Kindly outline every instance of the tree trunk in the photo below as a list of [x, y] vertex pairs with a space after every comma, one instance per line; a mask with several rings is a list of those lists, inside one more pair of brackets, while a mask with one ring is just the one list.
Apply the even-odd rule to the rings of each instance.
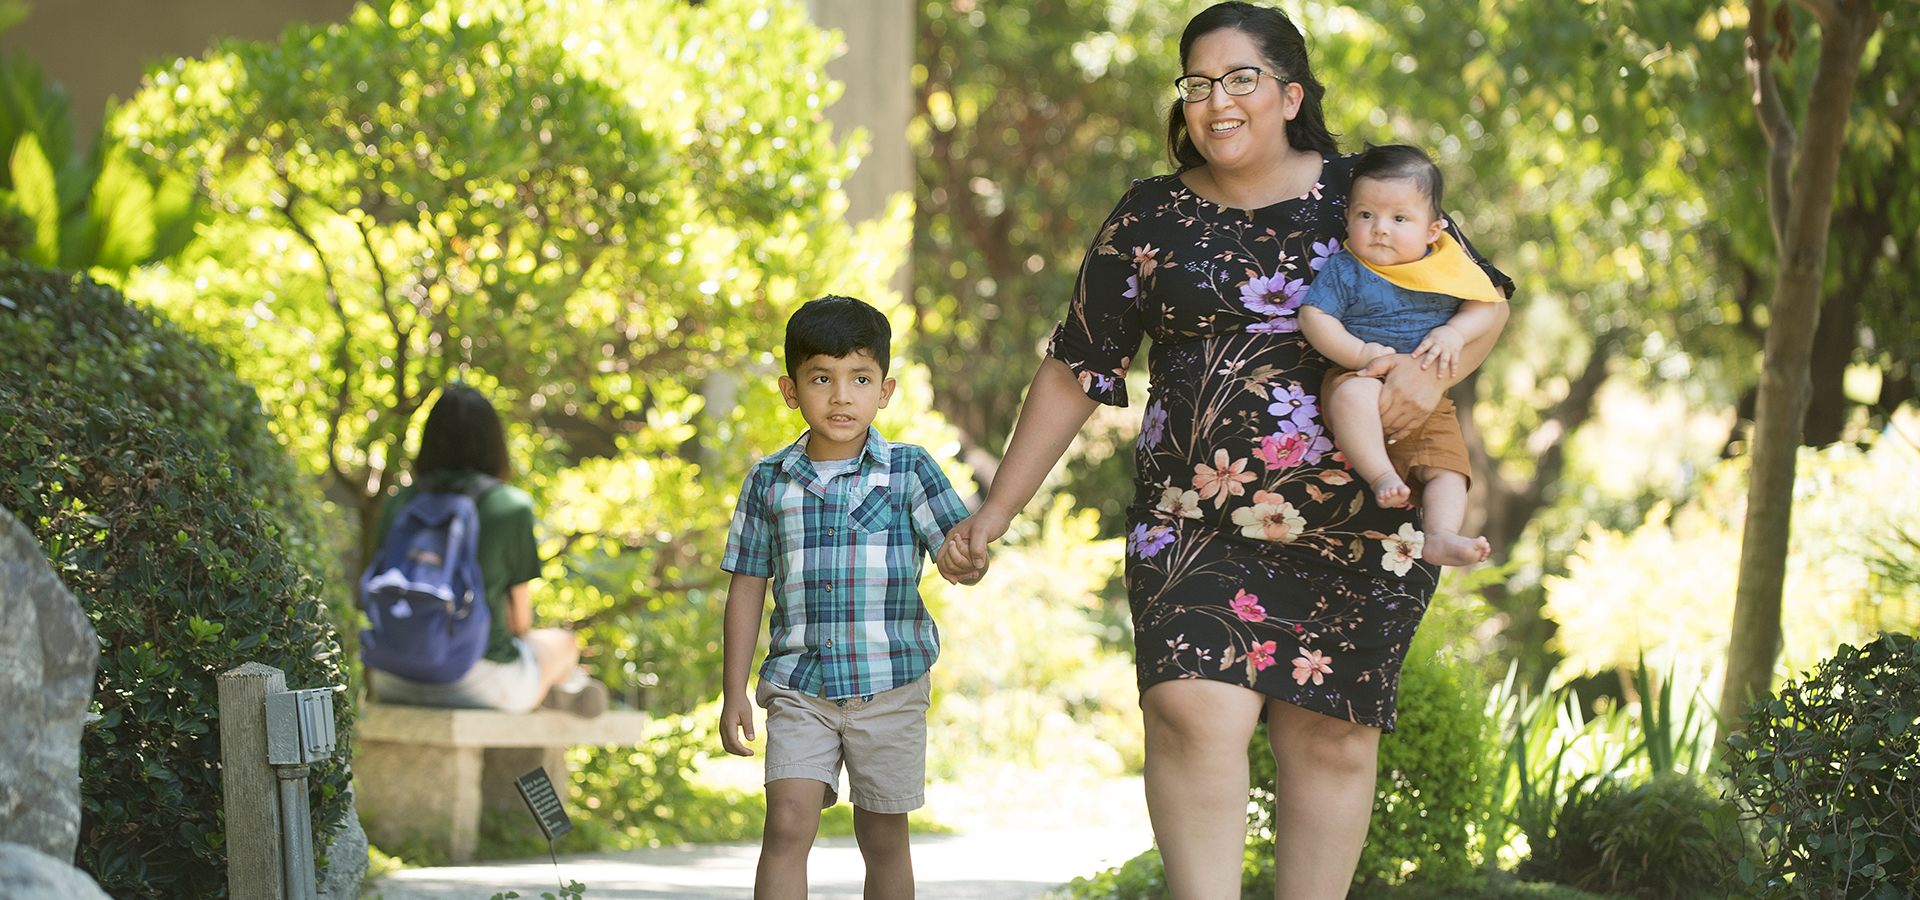
[[1756, 110], [1770, 148], [1769, 207], [1780, 260], [1772, 295], [1752, 445], [1751, 474], [1725, 680], [1720, 705], [1720, 739], [1744, 726], [1749, 701], [1770, 691], [1775, 663], [1782, 644], [1781, 605], [1790, 531], [1796, 459], [1810, 393], [1810, 364], [1819, 315], [1826, 249], [1848, 116], [1864, 50], [1881, 17], [1867, 0], [1798, 0], [1820, 23], [1819, 57], [1806, 108], [1803, 135], [1798, 135], [1782, 104], [1770, 62], [1776, 46], [1767, 31], [1771, 22], [1787, 32], [1792, 22], [1774, 18], [1764, 0], [1749, 0], [1748, 66]]

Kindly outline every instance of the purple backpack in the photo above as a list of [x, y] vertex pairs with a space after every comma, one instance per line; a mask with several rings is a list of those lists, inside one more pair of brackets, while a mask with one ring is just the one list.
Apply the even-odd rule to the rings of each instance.
[[361, 605], [371, 625], [360, 632], [364, 665], [413, 681], [427, 683], [450, 683], [464, 676], [484, 654], [489, 641], [490, 613], [477, 552], [479, 527], [477, 500], [501, 481], [483, 474], [450, 491], [440, 483], [426, 482], [394, 519], [360, 580]]

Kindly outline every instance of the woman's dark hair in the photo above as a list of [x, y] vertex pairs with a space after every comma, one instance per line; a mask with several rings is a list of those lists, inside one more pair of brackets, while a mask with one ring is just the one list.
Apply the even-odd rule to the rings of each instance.
[[[1329, 158], [1339, 155], [1338, 141], [1326, 126], [1322, 103], [1326, 88], [1313, 75], [1303, 34], [1286, 15], [1277, 9], [1232, 0], [1214, 5], [1191, 18], [1180, 40], [1180, 67], [1185, 72], [1192, 46], [1202, 36], [1224, 29], [1237, 29], [1250, 37], [1279, 75], [1303, 88], [1304, 97], [1297, 115], [1287, 123], [1286, 134], [1290, 147], [1316, 151]], [[1207, 162], [1191, 139], [1183, 113], [1184, 101], [1176, 99], [1168, 112], [1167, 149], [1170, 162], [1178, 173], [1195, 168]]]
[[1438, 167], [1424, 151], [1415, 146], [1395, 144], [1375, 146], [1370, 144], [1355, 161], [1351, 174], [1351, 181], [1357, 185], [1362, 179], [1410, 181], [1428, 200], [1435, 220], [1444, 219], [1444, 179]]
[[495, 409], [483, 394], [467, 384], [456, 382], [444, 388], [423, 425], [421, 444], [412, 469], [416, 482], [437, 472], [472, 470], [503, 479], [510, 476], [510, 466], [503, 426]]
[[843, 296], [829, 295], [806, 302], [788, 321], [783, 352], [789, 378], [796, 378], [800, 365], [813, 356], [844, 357], [856, 350], [864, 351], [876, 360], [883, 376], [887, 373], [890, 361], [890, 324], [884, 314], [862, 300]]

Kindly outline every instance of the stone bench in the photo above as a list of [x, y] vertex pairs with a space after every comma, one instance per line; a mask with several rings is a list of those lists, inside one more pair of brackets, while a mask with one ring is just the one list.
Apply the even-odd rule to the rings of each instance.
[[650, 717], [638, 711], [611, 710], [595, 718], [583, 718], [564, 712], [541, 709], [528, 713], [428, 708], [367, 701], [360, 708], [354, 761], [355, 802], [373, 842], [390, 848], [421, 841], [456, 864], [473, 860], [482, 813], [499, 812], [526, 817], [529, 828], [536, 828], [513, 780], [537, 767], [544, 767], [564, 801], [566, 793], [565, 749], [585, 745], [637, 745], [643, 742]]

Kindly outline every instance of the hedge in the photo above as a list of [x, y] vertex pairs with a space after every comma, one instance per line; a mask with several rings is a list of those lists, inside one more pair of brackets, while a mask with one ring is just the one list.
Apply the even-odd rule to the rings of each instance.
[[30, 527], [62, 579], [83, 605], [103, 645], [93, 708], [101, 717], [82, 736], [82, 822], [77, 861], [114, 897], [226, 897], [216, 677], [249, 660], [282, 669], [290, 687], [338, 686], [336, 761], [316, 768], [310, 782], [317, 850], [322, 849], [347, 808], [351, 738], [345, 659], [326, 612], [321, 575], [325, 570], [309, 493], [271, 431], [252, 388], [236, 378], [219, 354], [87, 277], [0, 259], [0, 502]]

